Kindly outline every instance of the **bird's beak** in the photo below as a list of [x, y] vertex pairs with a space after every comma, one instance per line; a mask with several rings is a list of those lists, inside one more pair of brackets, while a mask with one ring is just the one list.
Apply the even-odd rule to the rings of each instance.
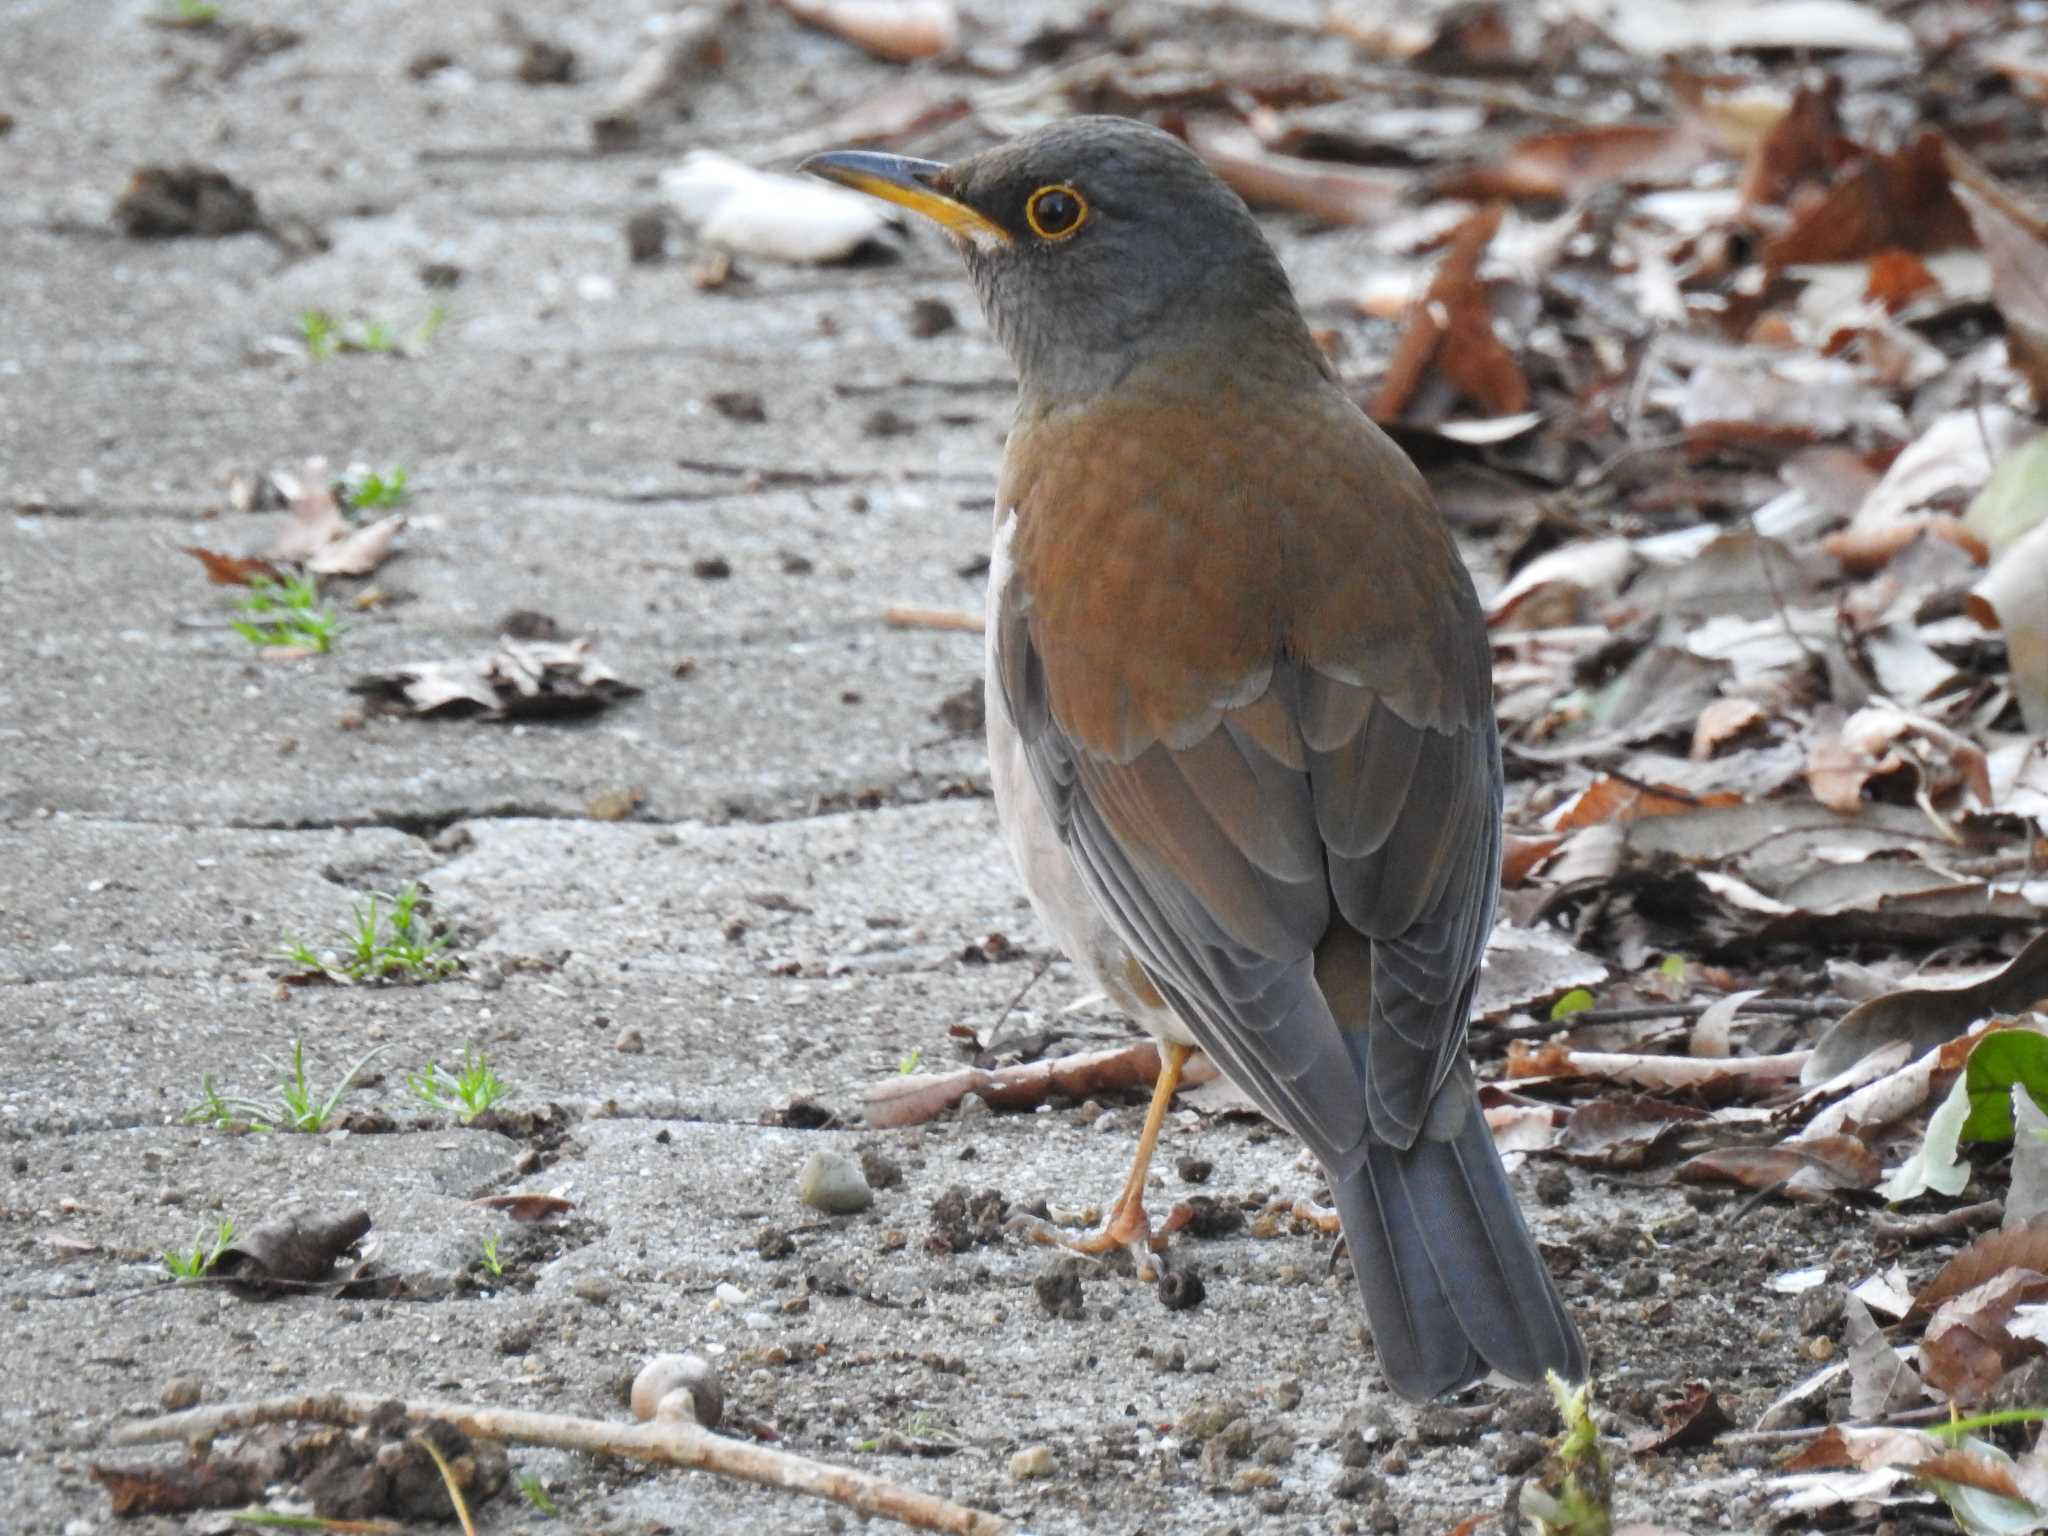
[[831, 151], [810, 156], [799, 165], [799, 170], [904, 207], [933, 220], [957, 236], [979, 243], [1010, 244], [1012, 239], [1005, 230], [972, 207], [936, 189], [934, 179], [949, 168], [942, 163], [880, 153], [857, 151]]

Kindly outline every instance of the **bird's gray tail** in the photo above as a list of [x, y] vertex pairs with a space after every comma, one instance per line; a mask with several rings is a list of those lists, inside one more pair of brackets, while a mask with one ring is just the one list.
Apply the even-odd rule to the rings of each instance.
[[1495, 1372], [1532, 1383], [1552, 1368], [1572, 1382], [1586, 1379], [1586, 1350], [1525, 1224], [1472, 1088], [1453, 1080], [1442, 1091], [1468, 1097], [1461, 1125], [1448, 1139], [1419, 1138], [1410, 1149], [1372, 1141], [1357, 1172], [1334, 1182], [1335, 1197], [1382, 1368], [1392, 1389], [1409, 1400], [1431, 1399]]

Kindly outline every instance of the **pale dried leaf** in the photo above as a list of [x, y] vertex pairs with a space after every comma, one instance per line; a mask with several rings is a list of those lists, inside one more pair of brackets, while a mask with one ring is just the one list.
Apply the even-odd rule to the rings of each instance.
[[303, 564], [331, 543], [350, 534], [351, 527], [338, 505], [324, 459], [314, 458], [305, 462], [302, 479], [283, 472], [274, 473], [271, 480], [290, 498], [289, 518], [268, 552], [270, 560]]
[[1488, 610], [1488, 622], [1497, 628], [1535, 630], [1582, 622], [1615, 597], [1640, 563], [1627, 539], [1618, 537], [1562, 546], [1534, 559], [1513, 576], [1495, 596]]
[[2002, 1225], [2007, 1228], [2020, 1227], [2048, 1214], [2048, 1112], [2042, 1111], [2024, 1085], [2015, 1084], [2012, 1091], [2015, 1131], [2009, 1181]]
[[1554, 1044], [1531, 1050], [1522, 1042], [1511, 1042], [1508, 1064], [1508, 1077], [1583, 1077], [1626, 1084], [1659, 1092], [1678, 1090], [1704, 1091], [1741, 1084], [1766, 1085], [1796, 1079], [1809, 1053], [1796, 1051], [1765, 1056], [1704, 1060], [1688, 1057], [1578, 1051]]
[[1853, 1292], [1844, 1299], [1844, 1342], [1847, 1346], [1851, 1380], [1851, 1413], [1859, 1419], [1885, 1418], [1926, 1401], [1927, 1393], [1918, 1372], [1888, 1340], [1875, 1321], [1866, 1302]]
[[846, 259], [865, 243], [878, 239], [894, 223], [885, 203], [852, 191], [812, 179], [758, 171], [715, 151], [694, 150], [677, 166], [661, 172], [660, 191], [705, 242], [735, 253], [797, 263], [818, 263]]
[[1741, 49], [1831, 49], [1907, 55], [1916, 47], [1911, 30], [1858, 0], [1742, 0], [1705, 6], [1690, 0], [1571, 0], [1573, 10], [1598, 21], [1615, 41], [1640, 56], [1653, 59], [1670, 53], [1692, 51], [1718, 52]]
[[355, 529], [327, 544], [305, 560], [306, 571], [322, 575], [362, 576], [372, 573], [389, 557], [397, 536], [408, 524], [403, 513], [392, 513], [374, 522]]
[[932, 57], [952, 50], [958, 43], [959, 24], [956, 6], [949, 0], [779, 0], [785, 10], [808, 25], [839, 35], [881, 58], [899, 63]]
[[1896, 1041], [1905, 1041], [1916, 1058], [1964, 1035], [1976, 1024], [1995, 1015], [2021, 1013], [2048, 996], [2048, 933], [2034, 938], [2010, 962], [1989, 975], [1978, 968], [1947, 979], [1930, 979], [1923, 974], [1916, 984], [1858, 1004], [1826, 1030], [1816, 1043], [1804, 1080], [1809, 1086], [1834, 1075], [1876, 1049]]
[[1987, 628], [1999, 629], [2005, 637], [2013, 687], [2029, 730], [2037, 734], [2048, 733], [2048, 522], [2041, 523], [2005, 550], [1965, 599], [1971, 615]]
[[1188, 144], [1220, 177], [1252, 205], [1290, 209], [1332, 224], [1364, 223], [1381, 218], [1399, 204], [1412, 182], [1406, 174], [1275, 154], [1251, 130], [1226, 120], [1203, 118], [1189, 121], [1185, 129]]
[[1575, 988], [1597, 986], [1611, 974], [1605, 963], [1574, 946], [1561, 932], [1549, 926], [1521, 927], [1502, 921], [1490, 937], [1472, 1008], [1476, 1018], [1495, 1018], [1538, 1001], [1547, 1001]]

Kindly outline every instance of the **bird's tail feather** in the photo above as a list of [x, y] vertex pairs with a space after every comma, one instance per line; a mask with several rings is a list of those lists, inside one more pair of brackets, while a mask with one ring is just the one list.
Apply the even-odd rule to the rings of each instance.
[[1466, 1104], [1459, 1131], [1448, 1139], [1420, 1138], [1408, 1149], [1372, 1142], [1356, 1172], [1335, 1182], [1334, 1192], [1384, 1375], [1396, 1392], [1413, 1401], [1455, 1390], [1495, 1370], [1515, 1380], [1536, 1381], [1550, 1368], [1572, 1381], [1584, 1380], [1587, 1368], [1584, 1347], [1528, 1231], [1475, 1096]]

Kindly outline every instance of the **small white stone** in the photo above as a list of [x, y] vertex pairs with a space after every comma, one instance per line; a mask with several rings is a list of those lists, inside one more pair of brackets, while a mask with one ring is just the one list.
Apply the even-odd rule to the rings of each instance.
[[1052, 1449], [1046, 1444], [1036, 1444], [1021, 1449], [1012, 1455], [1008, 1464], [1008, 1474], [1013, 1481], [1021, 1481], [1049, 1476], [1054, 1472], [1055, 1461]]
[[798, 1192], [803, 1204], [831, 1214], [849, 1214], [867, 1209], [873, 1203], [873, 1194], [858, 1162], [840, 1153], [820, 1150], [812, 1153], [799, 1174]]

